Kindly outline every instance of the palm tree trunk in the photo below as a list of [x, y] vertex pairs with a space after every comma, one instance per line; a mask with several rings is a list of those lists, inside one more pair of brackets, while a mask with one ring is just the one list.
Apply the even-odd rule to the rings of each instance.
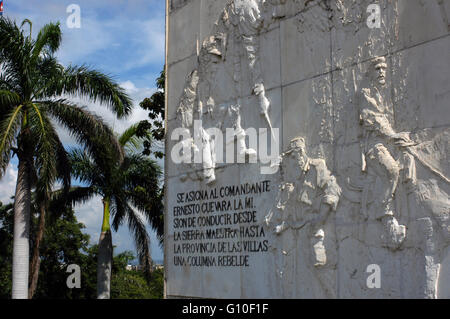
[[42, 203], [40, 206], [40, 213], [38, 230], [36, 236], [36, 240], [34, 245], [31, 266], [30, 271], [31, 269], [31, 281], [28, 296], [29, 299], [32, 299], [35, 293], [37, 286], [39, 276], [40, 264], [40, 244], [42, 240], [44, 234], [45, 228], [45, 216], [46, 206]]
[[29, 240], [30, 220], [31, 186], [28, 161], [19, 157], [18, 174], [16, 187], [14, 209], [14, 231], [13, 254], [12, 281], [12, 299], [28, 299], [29, 265]]
[[109, 219], [110, 219], [110, 200], [106, 196], [103, 200], [104, 209], [103, 214], [103, 223], [100, 237], [99, 242], [98, 252], [97, 275], [97, 299], [110, 299], [110, 284], [111, 280], [112, 260], [113, 251], [112, 242], [112, 238]]

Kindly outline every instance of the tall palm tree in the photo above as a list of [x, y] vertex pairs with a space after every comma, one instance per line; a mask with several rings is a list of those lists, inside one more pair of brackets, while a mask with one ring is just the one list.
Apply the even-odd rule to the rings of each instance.
[[23, 30], [8, 18], [0, 17], [0, 179], [4, 173], [13, 155], [18, 157], [18, 173], [15, 197], [15, 206], [13, 264], [13, 298], [28, 298], [29, 264], [29, 231], [31, 191], [34, 187], [44, 203], [51, 192], [52, 186], [58, 177], [58, 170], [66, 172], [70, 170], [67, 154], [57, 134], [53, 120], [69, 130], [76, 139], [91, 152], [95, 146], [88, 137], [94, 135], [110, 141], [120, 158], [121, 150], [111, 130], [100, 119], [73, 103], [61, 97], [82, 97], [105, 104], [119, 117], [125, 116], [131, 112], [132, 104], [126, 93], [108, 76], [84, 66], [73, 66], [65, 67], [58, 63], [54, 56], [60, 45], [62, 37], [59, 23], [45, 25], [34, 40], [31, 35], [31, 23], [27, 20], [30, 25], [30, 35], [25, 35]]
[[[96, 195], [101, 196], [103, 204], [103, 219], [99, 244], [98, 266], [97, 273], [97, 294], [99, 299], [110, 299], [110, 287], [113, 249], [111, 231], [111, 217], [113, 230], [117, 231], [120, 225], [126, 222], [134, 239], [140, 263], [144, 266], [144, 271], [149, 275], [151, 271], [150, 240], [143, 218], [144, 217], [156, 232], [161, 244], [163, 235], [162, 202], [162, 191], [159, 185], [161, 174], [161, 168], [152, 159], [142, 154], [143, 139], [138, 137], [139, 124], [135, 124], [128, 129], [119, 137], [119, 143], [125, 148], [125, 155], [123, 160], [116, 158], [103, 146], [103, 154], [95, 157], [80, 149], [71, 150], [70, 157], [73, 176], [88, 186], [76, 187], [72, 188], [67, 197], [72, 204], [85, 202]], [[101, 140], [96, 142], [101, 144]]]

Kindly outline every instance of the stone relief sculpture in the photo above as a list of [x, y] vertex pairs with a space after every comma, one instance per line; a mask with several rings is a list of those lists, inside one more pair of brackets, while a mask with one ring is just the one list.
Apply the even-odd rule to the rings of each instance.
[[227, 105], [216, 105], [214, 98], [212, 96], [212, 88], [214, 84], [211, 78], [217, 69], [217, 65], [223, 61], [225, 57], [223, 52], [226, 51], [227, 36], [221, 32], [217, 32], [215, 35], [208, 38], [204, 41], [199, 54], [199, 71], [202, 81], [199, 88], [200, 93], [199, 100], [202, 110], [205, 103], [207, 110], [202, 112], [206, 115], [202, 118], [207, 126], [220, 129], [222, 133], [226, 133], [226, 128], [231, 128], [235, 130], [235, 138], [225, 141], [226, 145], [234, 143], [236, 138], [238, 158], [247, 158], [245, 157], [255, 158], [257, 154], [255, 150], [247, 147], [245, 140], [245, 132], [241, 125], [240, 105], [227, 104]]
[[[208, 185], [215, 181], [216, 158], [215, 153], [215, 136], [207, 134], [208, 128], [217, 128], [224, 133], [227, 128], [235, 129], [235, 135], [232, 140], [225, 140], [226, 145], [237, 142], [238, 162], [242, 162], [245, 158], [255, 159], [257, 155], [255, 150], [247, 147], [245, 140], [245, 131], [241, 125], [240, 109], [242, 105], [241, 99], [244, 94], [242, 90], [242, 78], [241, 57], [239, 48], [243, 48], [248, 66], [252, 88], [251, 92], [256, 97], [259, 111], [272, 132], [272, 126], [269, 114], [270, 103], [266, 95], [260, 62], [259, 41], [259, 35], [266, 22], [261, 12], [266, 1], [258, 0], [233, 0], [225, 8], [211, 35], [203, 41], [197, 53], [198, 59], [197, 66], [188, 79], [181, 98], [177, 113], [178, 122], [182, 128], [188, 129], [192, 136], [193, 132], [194, 120], [202, 120], [201, 136], [197, 136], [197, 141], [202, 141], [201, 145], [195, 145], [195, 137], [183, 142], [193, 145], [191, 150], [195, 154], [200, 152], [205, 159], [201, 167], [191, 164], [182, 169], [195, 171], [195, 173], [183, 174], [182, 181], [188, 177], [195, 180], [205, 180]], [[228, 55], [232, 58], [234, 67], [233, 73], [237, 94], [235, 102], [216, 105], [214, 96], [215, 84], [215, 76], [219, 65], [223, 65]]]
[[[265, 88], [262, 76], [262, 71], [260, 61], [260, 51], [259, 34], [263, 28], [265, 21], [261, 11], [263, 10], [264, 0], [233, 0], [230, 4], [227, 15], [232, 26], [234, 26], [234, 34], [235, 40], [241, 44], [244, 49], [247, 56], [247, 60], [250, 73], [250, 77], [252, 85], [252, 94], [256, 96], [258, 100], [258, 106], [260, 113], [265, 119], [272, 132], [272, 125], [268, 114], [270, 103], [266, 96]], [[237, 80], [241, 79], [240, 58], [237, 54], [234, 57], [236, 61], [235, 66], [235, 75]], [[241, 83], [237, 82], [238, 87], [241, 87]]]
[[[184, 147], [182, 151], [187, 153], [180, 156], [184, 159], [182, 169], [185, 173], [181, 175], [182, 182], [190, 177], [193, 180], [205, 180], [208, 184], [215, 181], [214, 142], [206, 131], [201, 127], [195, 129], [195, 120], [201, 120], [202, 112], [200, 105], [197, 104], [197, 94], [199, 78], [197, 70], [194, 70], [187, 78], [186, 83], [177, 112], [177, 120], [179, 127], [183, 129], [186, 136], [191, 136], [182, 141]], [[196, 163], [193, 158], [202, 158], [201, 163]], [[200, 164], [201, 168], [196, 166]]]
[[[188, 177], [192, 180], [204, 180], [208, 185], [216, 181], [215, 170], [216, 166], [215, 141], [214, 136], [210, 136], [207, 131], [208, 128], [219, 128], [224, 134], [227, 128], [234, 129], [235, 134], [232, 139], [224, 141], [227, 145], [236, 141], [239, 162], [243, 162], [241, 158], [256, 158], [256, 151], [247, 147], [245, 140], [245, 132], [241, 125], [241, 119], [239, 111], [240, 105], [226, 105], [216, 106], [211, 93], [214, 84], [211, 78], [215, 71], [217, 64], [223, 60], [222, 50], [225, 50], [226, 39], [224, 35], [218, 34], [205, 39], [198, 55], [198, 67], [188, 76], [177, 112], [177, 122], [180, 127], [186, 129], [186, 134], [192, 137], [181, 142], [188, 146], [185, 150], [190, 149], [189, 154], [182, 155], [188, 163], [184, 163], [181, 170], [189, 172], [181, 175], [181, 180], [185, 181]], [[202, 159], [201, 165], [193, 160], [196, 156]], [[195, 121], [201, 122], [202, 127], [195, 128]]]
[[[363, 215], [367, 218], [371, 218], [381, 221], [386, 229], [385, 239], [388, 246], [393, 249], [397, 249], [406, 238], [406, 227], [397, 223], [394, 200], [396, 192], [400, 184], [413, 185], [417, 184], [416, 171], [416, 160], [437, 177], [448, 183], [449, 179], [442, 173], [425, 160], [414, 148], [419, 144], [411, 139], [411, 133], [407, 132], [398, 133], [394, 131], [390, 118], [393, 113], [392, 106], [385, 102], [383, 95], [383, 90], [386, 84], [386, 75], [387, 65], [385, 57], [376, 57], [371, 61], [371, 65], [367, 74], [367, 79], [360, 91], [358, 100], [359, 104], [360, 122], [363, 129], [363, 137], [361, 141], [362, 157], [362, 170], [366, 175], [367, 180], [363, 190], [361, 205]], [[399, 154], [396, 160], [393, 154]]]
[[[328, 297], [334, 297], [333, 262], [328, 260], [328, 250], [336, 250], [336, 247], [330, 248], [325, 244], [325, 239], [328, 235], [324, 229], [329, 220], [330, 212], [335, 211], [337, 207], [341, 193], [341, 189], [337, 183], [335, 178], [328, 169], [325, 160], [309, 158], [306, 152], [305, 140], [299, 136], [290, 142], [290, 148], [282, 155], [281, 170], [282, 181], [279, 190], [275, 206], [265, 218], [265, 223], [279, 238], [287, 231], [305, 233], [305, 237], [309, 239], [308, 246], [310, 253], [309, 259], [320, 282]], [[298, 262], [297, 254], [287, 253], [283, 246], [275, 248], [281, 266], [279, 272], [286, 277], [294, 276], [286, 280], [295, 282], [294, 265]], [[289, 259], [286, 267], [283, 259]]]
[[286, 7], [287, 0], [269, 0], [269, 2], [272, 7], [272, 18], [281, 18], [287, 16]]
[[[448, 128], [424, 129], [404, 124], [411, 115], [411, 108], [399, 107], [399, 91], [409, 91], [407, 71], [399, 68], [404, 58], [400, 55], [379, 56], [378, 43], [393, 41], [392, 30], [371, 31], [370, 37], [366, 37], [366, 5], [357, 1], [338, 0], [334, 2], [321, 0], [230, 0], [226, 6], [210, 35], [197, 45], [197, 65], [188, 77], [178, 106], [177, 121], [192, 137], [183, 141], [192, 154], [202, 154], [202, 164], [186, 164], [181, 180], [203, 180], [209, 185], [215, 182], [218, 163], [215, 152], [218, 142], [209, 129], [213, 128], [225, 133], [226, 128], [234, 128], [237, 134], [224, 144], [237, 144], [238, 158], [257, 158], [257, 152], [246, 144], [244, 130], [247, 106], [257, 111], [262, 125], [272, 126], [269, 111], [272, 106], [267, 96], [263, 76], [264, 66], [261, 62], [261, 36], [276, 19], [292, 18], [298, 31], [307, 44], [316, 50], [317, 37], [323, 35], [328, 44], [333, 27], [332, 66], [338, 66], [331, 79], [320, 74], [304, 92], [301, 103], [309, 103], [319, 116], [307, 115], [312, 126], [299, 125], [307, 134], [316, 135], [307, 137], [315, 158], [307, 156], [305, 138], [299, 137], [291, 140], [289, 148], [282, 156], [280, 166], [280, 180], [275, 202], [263, 207], [264, 224], [270, 231], [273, 257], [282, 297], [310, 296], [303, 289], [313, 289], [312, 295], [321, 297], [364, 296], [400, 296], [399, 291], [377, 292], [367, 289], [364, 274], [356, 276], [354, 271], [364, 269], [369, 264], [387, 260], [387, 272], [396, 272], [390, 279], [404, 272], [416, 280], [399, 279], [398, 286], [411, 285], [405, 289], [414, 297], [436, 298], [443, 281], [450, 287], [443, 264], [450, 265], [450, 186], [448, 159], [450, 152], [450, 133]], [[219, 71], [224, 69], [231, 77], [226, 89], [236, 90], [225, 99], [217, 96], [221, 82], [216, 78]], [[405, 75], [393, 90], [387, 81], [387, 73], [391, 67], [394, 75]], [[338, 293], [338, 280], [356, 280], [364, 277], [362, 281]], [[360, 30], [365, 43], [348, 40]], [[202, 128], [194, 134], [194, 120], [202, 120]], [[299, 104], [297, 116], [309, 108]], [[355, 46], [354, 50], [343, 50], [344, 45]], [[306, 136], [304, 132], [294, 131], [295, 135]], [[334, 163], [332, 173], [326, 163]], [[416, 105], [417, 110], [428, 105]], [[387, 40], [378, 34], [390, 36]], [[343, 152], [340, 157], [333, 153]]]
[[[403, 147], [414, 145], [407, 132], [397, 133], [393, 130], [389, 120], [389, 115], [393, 113], [392, 106], [386, 104], [381, 93], [386, 83], [386, 72], [387, 66], [385, 57], [379, 57], [372, 60], [370, 69], [368, 73], [368, 84], [361, 88], [359, 100], [360, 123], [363, 127], [362, 152], [362, 170], [367, 173], [367, 181], [363, 191], [362, 212], [365, 217], [381, 221], [386, 229], [385, 239], [387, 245], [393, 249], [398, 248], [404, 240], [406, 235], [406, 226], [398, 224], [393, 203], [394, 197], [400, 178], [401, 165], [392, 155], [388, 148], [392, 145]], [[373, 195], [373, 202], [369, 204], [367, 198], [370, 191]], [[414, 164], [413, 159], [409, 164], [410, 172]], [[408, 176], [411, 180], [414, 176]]]
[[[438, 285], [440, 280], [439, 267], [449, 243], [450, 200], [447, 191], [450, 184], [450, 180], [435, 163], [437, 158], [448, 148], [448, 141], [444, 142], [447, 132], [440, 133], [427, 142], [427, 133], [396, 132], [393, 127], [392, 120], [394, 109], [383, 97], [386, 81], [387, 60], [383, 56], [371, 59], [369, 69], [358, 93], [357, 102], [363, 135], [360, 141], [362, 170], [365, 181], [361, 188], [361, 211], [366, 221], [380, 222], [385, 230], [379, 236], [382, 246], [394, 251], [416, 248], [420, 255], [415, 258], [424, 265], [416, 276], [425, 278], [419, 283], [423, 292], [417, 296], [428, 298], [436, 298], [438, 294]], [[400, 214], [407, 224], [401, 225], [398, 221]], [[365, 236], [374, 236], [373, 232]], [[412, 229], [409, 234], [406, 229]]]
[[313, 35], [317, 32], [326, 32], [330, 30], [331, 26], [331, 14], [332, 12], [330, 8], [329, 2], [321, 0], [317, 1], [304, 1], [304, 7], [298, 15], [297, 14], [295, 19], [297, 27], [299, 33], [305, 33], [305, 31], [309, 31], [312, 38], [308, 40], [312, 42], [314, 41]]

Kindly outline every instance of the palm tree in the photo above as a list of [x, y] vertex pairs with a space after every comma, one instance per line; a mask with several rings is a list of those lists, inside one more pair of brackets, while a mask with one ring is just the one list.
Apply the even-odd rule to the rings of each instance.
[[15, 196], [14, 213], [13, 285], [12, 298], [28, 298], [29, 264], [29, 235], [31, 191], [33, 187], [41, 197], [41, 202], [45, 202], [61, 172], [70, 172], [69, 160], [55, 128], [55, 121], [69, 130], [74, 137], [90, 151], [94, 150], [95, 146], [88, 137], [94, 135], [110, 141], [119, 157], [122, 153], [113, 133], [100, 119], [73, 103], [61, 97], [82, 97], [105, 104], [119, 117], [125, 116], [131, 112], [132, 104], [126, 93], [108, 76], [84, 66], [73, 66], [65, 67], [58, 63], [54, 56], [60, 45], [62, 37], [59, 23], [45, 25], [34, 40], [31, 35], [31, 23], [29, 36], [9, 18], [0, 17], [0, 179], [4, 173], [13, 155], [18, 157], [18, 175]]
[[[113, 251], [110, 218], [115, 232], [125, 221], [133, 235], [139, 259], [147, 275], [151, 273], [150, 239], [142, 217], [146, 218], [152, 228], [156, 231], [161, 245], [163, 236], [162, 201], [162, 191], [159, 185], [161, 174], [161, 169], [152, 159], [142, 154], [143, 138], [138, 137], [139, 123], [128, 128], [119, 138], [119, 143], [125, 148], [125, 155], [123, 160], [116, 158], [104, 147], [98, 148], [103, 150], [101, 155], [93, 156], [80, 149], [73, 150], [70, 154], [73, 176], [87, 186], [73, 187], [66, 197], [72, 204], [83, 202], [91, 199], [96, 195], [101, 196], [103, 204], [103, 219], [99, 244], [97, 276], [97, 294], [99, 299], [109, 299]], [[147, 134], [147, 139], [151, 135]], [[101, 140], [96, 142], [101, 144]]]
[[[44, 231], [46, 231], [46, 223], [48, 218], [52, 218], [52, 221], [56, 221], [61, 215], [66, 207], [60, 204], [60, 197], [66, 195], [69, 188], [68, 183], [66, 186], [58, 191], [54, 192], [43, 203], [42, 196], [33, 191], [31, 195], [30, 216], [37, 217], [37, 219], [32, 217], [30, 224], [30, 246], [33, 250], [31, 261], [29, 281], [28, 298], [32, 299], [36, 291], [38, 282], [41, 259], [40, 245], [43, 240]], [[14, 216], [14, 205], [10, 203], [7, 207], [11, 210]], [[53, 198], [57, 199], [58, 203], [54, 201]], [[1, 211], [1, 204], [0, 206], [0, 213]]]

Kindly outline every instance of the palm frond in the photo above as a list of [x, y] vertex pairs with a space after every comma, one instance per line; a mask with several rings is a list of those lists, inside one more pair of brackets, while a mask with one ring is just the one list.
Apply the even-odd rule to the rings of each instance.
[[149, 130], [143, 128], [140, 123], [135, 123], [126, 129], [119, 137], [119, 142], [128, 154], [134, 154], [141, 153], [144, 149], [144, 143], [151, 143], [152, 138], [151, 134]]
[[126, 157], [121, 167], [122, 179], [123, 187], [125, 191], [127, 201], [139, 210], [146, 217], [151, 228], [157, 232], [158, 239], [161, 245], [164, 231], [163, 210], [163, 195], [162, 190], [159, 186], [159, 181], [162, 173], [160, 168], [156, 162], [142, 155], [134, 155]]
[[73, 187], [68, 191], [63, 190], [65, 189], [60, 189], [52, 193], [51, 199], [49, 203], [49, 210], [51, 213], [52, 218], [57, 219], [64, 211], [68, 207], [72, 207], [79, 204], [83, 204], [91, 200], [96, 194], [96, 190], [92, 187]]
[[110, 207], [110, 211], [112, 219], [112, 221], [111, 225], [113, 230], [117, 232], [119, 227], [121, 226], [126, 219], [127, 211], [126, 203], [126, 199], [124, 198], [123, 191], [119, 189], [113, 194], [112, 199]]
[[60, 46], [62, 40], [62, 36], [59, 22], [55, 23], [50, 23], [45, 25], [40, 31], [36, 39], [32, 52], [32, 60], [36, 61], [44, 49], [48, 54], [52, 54], [57, 51]]
[[63, 76], [64, 72], [64, 68], [57, 60], [54, 56], [50, 55], [45, 55], [37, 60], [35, 64], [36, 76], [33, 80], [35, 84], [35, 88], [33, 94], [33, 99], [39, 100], [48, 98], [49, 96], [53, 96], [56, 89], [56, 83], [58, 83]]
[[78, 179], [80, 182], [92, 185], [97, 184], [103, 182], [102, 173], [99, 168], [91, 159], [82, 149], [74, 149], [69, 152], [69, 159], [71, 164], [72, 176]]
[[22, 116], [21, 110], [24, 106], [20, 105], [11, 109], [11, 110], [6, 116], [2, 117], [2, 121], [0, 123], [0, 176], [1, 178], [6, 169], [9, 163], [11, 156], [11, 152], [17, 133], [20, 128]]
[[0, 72], [0, 89], [6, 91], [15, 92], [19, 97], [20, 99], [19, 92], [21, 92], [19, 80], [10, 73], [12, 72], [8, 72], [8, 67], [10, 67], [6, 64], [3, 64], [2, 67], [3, 68]]
[[24, 45], [25, 41], [25, 37], [20, 29], [14, 21], [6, 17], [0, 16], [0, 50], [1, 48], [0, 57], [0, 62], [5, 62], [5, 60], [14, 56]]
[[152, 192], [160, 186], [158, 186], [162, 173], [161, 169], [155, 161], [145, 156], [138, 154], [134, 154], [130, 156], [127, 156], [121, 166], [121, 170], [123, 174], [124, 186], [127, 190], [132, 190], [137, 187], [141, 186], [145, 188], [150, 192]]
[[126, 216], [130, 232], [133, 236], [138, 256], [140, 263], [144, 267], [144, 271], [149, 279], [152, 267], [151, 253], [150, 238], [148, 234], [144, 223], [140, 216], [126, 203], [124, 203], [124, 207], [126, 212]]
[[119, 137], [119, 143], [123, 146], [124, 146], [129, 143], [134, 144], [132, 145], [137, 146], [137, 140], [133, 138], [137, 138], [138, 124], [133, 124], [135, 125], [132, 125], [123, 132]]
[[54, 146], [56, 154], [57, 175], [58, 179], [62, 182], [63, 189], [67, 191], [71, 185], [71, 166], [67, 151], [65, 150], [64, 146], [59, 137], [54, 127], [51, 124], [48, 128], [49, 130], [49, 134], [51, 134], [55, 143]]
[[7, 90], [1, 90], [0, 88], [0, 111], [4, 111], [2, 113], [4, 112], [10, 107], [16, 106], [20, 104], [20, 97], [17, 93]]
[[37, 180], [36, 190], [39, 195], [48, 198], [52, 191], [52, 185], [56, 180], [58, 175], [57, 164], [57, 151], [55, 147], [57, 144], [51, 122], [44, 112], [42, 112], [35, 104], [31, 104], [29, 115], [29, 126], [32, 137], [35, 141], [36, 152], [35, 159], [35, 167], [37, 170], [38, 182]]
[[32, 71], [30, 64], [30, 54], [32, 45], [31, 42], [26, 39], [23, 33], [13, 20], [4, 17], [0, 17], [0, 63], [2, 66], [2, 71], [8, 75], [9, 80], [13, 79], [21, 88], [23, 94], [25, 95], [31, 93], [31, 84], [27, 79]]
[[28, 24], [29, 28], [29, 39], [31, 39], [32, 33], [32, 24], [31, 20], [27, 19], [24, 19], [21, 24], [21, 27], [22, 29], [25, 24]]
[[130, 114], [133, 106], [130, 98], [123, 88], [114, 82], [112, 78], [96, 70], [92, 70], [85, 66], [71, 66], [66, 69], [62, 78], [58, 80], [54, 87], [55, 89], [54, 95], [66, 95], [80, 97], [84, 97], [95, 102], [100, 102], [108, 107], [120, 118], [121, 118]]
[[98, 152], [100, 146], [98, 142], [99, 139], [103, 141], [103, 144], [107, 144], [109, 149], [114, 150], [114, 155], [119, 162], [123, 159], [123, 151], [114, 134], [107, 124], [99, 117], [89, 112], [85, 109], [77, 106], [64, 99], [53, 101], [48, 101], [38, 102], [46, 106], [46, 109], [58, 122], [60, 124], [68, 129], [71, 134], [75, 137], [78, 143], [85, 146], [93, 156]]
[[146, 192], [144, 188], [141, 188], [141, 190], [137, 189], [133, 192], [127, 192], [126, 197], [127, 202], [133, 205], [137, 210], [143, 214], [152, 230], [155, 231], [161, 248], [163, 244], [164, 230], [164, 216], [163, 193], [161, 189], [160, 189], [155, 192]]

